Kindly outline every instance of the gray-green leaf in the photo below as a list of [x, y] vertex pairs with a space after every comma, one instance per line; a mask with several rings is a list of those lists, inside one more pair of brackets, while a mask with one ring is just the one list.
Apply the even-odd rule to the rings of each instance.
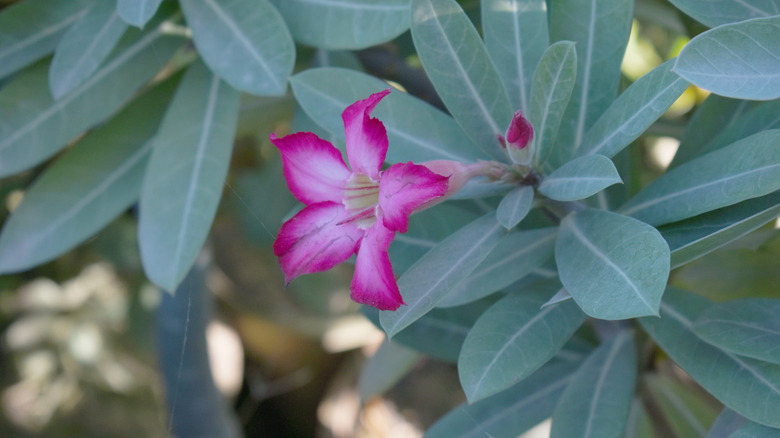
[[456, 1], [452, 0], [412, 0], [412, 34], [414, 43], [426, 72], [449, 111], [465, 132], [484, 152], [495, 159], [506, 160], [496, 136], [503, 135], [507, 128], [513, 113], [506, 91], [479, 35]]
[[362, 368], [358, 382], [358, 389], [361, 399], [365, 401], [382, 394], [391, 388], [402, 379], [420, 358], [420, 353], [386, 339]]
[[620, 209], [620, 213], [632, 216], [652, 225], [659, 225], [680, 220], [745, 200], [765, 195], [780, 189], [780, 148], [777, 147], [780, 142], [780, 130], [768, 130], [756, 134], [679, 166], [669, 171], [642, 190]]
[[[460, 127], [452, 118], [419, 99], [399, 91], [393, 91], [378, 104], [372, 115], [380, 120], [385, 125], [390, 143], [386, 160], [392, 163], [412, 160], [416, 162], [443, 159], [467, 162], [486, 157], [467, 138]], [[344, 127], [341, 115], [345, 108], [358, 100], [367, 98], [370, 94], [390, 88], [386, 82], [360, 72], [339, 68], [318, 68], [304, 71], [292, 77], [290, 81], [296, 99], [312, 119], [336, 137], [344, 141]]]
[[495, 212], [490, 212], [454, 233], [429, 251], [402, 275], [398, 281], [398, 286], [407, 305], [400, 307], [397, 311], [381, 311], [381, 324], [389, 336], [393, 336], [428, 312], [474, 270], [488, 255], [507, 233], [506, 229], [497, 222]]
[[148, 22], [158, 9], [162, 0], [117, 0], [116, 8], [119, 15], [125, 22], [136, 27], [143, 28], [146, 23]]
[[559, 201], [574, 201], [589, 197], [614, 184], [623, 183], [611, 159], [601, 155], [588, 155], [573, 160], [565, 164], [544, 179], [538, 188], [540, 193], [551, 199]]
[[534, 196], [534, 191], [532, 187], [528, 186], [521, 186], [516, 188], [504, 196], [497, 209], [497, 219], [505, 228], [509, 229], [513, 228], [523, 220], [530, 210], [533, 204]]
[[7, 7], [0, 12], [0, 79], [23, 68], [53, 51], [61, 37], [72, 24], [79, 20], [94, 3], [90, 0], [24, 0]]
[[562, 221], [555, 250], [555, 258], [562, 283], [585, 313], [596, 318], [612, 320], [648, 315], [657, 315], [659, 306], [669, 274], [670, 266], [670, 251], [665, 241], [656, 229], [640, 221], [611, 212], [590, 209], [571, 214]]
[[530, 106], [530, 96], [531, 80], [541, 57], [549, 43], [545, 0], [486, 0], [481, 2], [482, 29], [486, 48], [497, 69], [507, 90], [512, 107], [516, 110], [528, 111]]
[[507, 389], [530, 375], [554, 356], [585, 320], [585, 316], [573, 301], [541, 309], [540, 308], [559, 286], [554, 282], [549, 282], [540, 287], [525, 289], [522, 294], [509, 295], [501, 299], [479, 318], [469, 333], [463, 345], [458, 363], [461, 384], [470, 403], [477, 401]]
[[528, 117], [534, 128], [535, 134], [534, 142], [536, 148], [534, 161], [538, 164], [543, 164], [550, 154], [555, 143], [558, 131], [574, 87], [577, 73], [577, 54], [574, 42], [564, 41], [559, 41], [548, 48], [541, 59], [534, 74], [531, 87], [530, 108]]
[[76, 136], [110, 115], [163, 67], [183, 42], [181, 38], [164, 35], [158, 27], [143, 33], [135, 30], [128, 31], [111, 58], [86, 81], [59, 100], [54, 101], [50, 95], [47, 78], [48, 66], [44, 63], [34, 66], [16, 77], [0, 91], [0, 177], [23, 171], [37, 164], [54, 154]]
[[611, 158], [636, 139], [672, 105], [675, 101], [687, 88], [689, 84], [670, 70], [674, 62], [670, 60], [662, 64], [640, 78], [625, 90], [609, 107], [586, 133], [578, 152], [580, 156], [590, 154], [600, 154]]
[[636, 348], [631, 331], [625, 331], [613, 339], [603, 344], [593, 352], [576, 372], [563, 394], [553, 413], [552, 420], [551, 438], [590, 437], [598, 438], [605, 437], [619, 437], [625, 428], [629, 415], [636, 377]]
[[211, 69], [236, 89], [258, 95], [283, 95], [287, 88], [287, 80], [292, 71], [295, 57], [295, 46], [285, 22], [277, 10], [266, 0], [181, 0], [180, 3], [188, 24], [192, 30], [194, 41], [199, 53]]
[[286, 21], [294, 38], [301, 43], [314, 47], [330, 49], [361, 49], [391, 40], [409, 28], [409, 0], [344, 0], [336, 2], [329, 0], [272, 0]]
[[154, 140], [154, 148], [144, 180], [140, 201], [139, 240], [143, 265], [147, 276], [160, 287], [171, 292], [180, 284], [194, 262], [206, 238], [218, 206], [229, 164], [235, 127], [237, 123], [240, 94], [210, 72], [203, 64], [198, 62], [189, 69], [181, 83]]
[[505, 288], [533, 272], [537, 268], [544, 264], [553, 254], [557, 228], [552, 227], [540, 229], [513, 233], [505, 237], [488, 256], [463, 282], [458, 285], [443, 299], [438, 303], [438, 307], [448, 307], [462, 305], [476, 300]]
[[780, 33], [780, 16], [759, 18], [717, 27], [697, 36], [684, 47], [676, 61], [674, 71], [691, 83], [721, 95], [731, 97], [756, 100], [770, 100], [780, 97], [780, 47], [776, 44], [778, 31]]
[[109, 122], [87, 135], [55, 163], [26, 191], [22, 202], [6, 222], [0, 235], [0, 273], [23, 271], [50, 260], [69, 250], [96, 233], [137, 200], [151, 147], [148, 141], [155, 133], [175, 84], [167, 80], [132, 103]]
[[654, 405], [659, 407], [664, 420], [678, 437], [705, 437], [707, 425], [711, 424], [717, 415], [717, 411], [710, 400], [697, 392], [691, 390], [691, 385], [683, 386], [670, 378], [663, 375], [649, 374], [645, 376], [645, 383], [644, 387], [648, 389], [649, 394]]
[[705, 1], [695, 0], [670, 0], [675, 6], [690, 16], [709, 27], [714, 27], [734, 22], [742, 21], [753, 18], [774, 16], [775, 15], [780, 15], [780, 1], [776, 0], [709, 0]]
[[110, 53], [127, 28], [127, 24], [119, 18], [113, 3], [106, 1], [99, 1], [88, 12], [67, 31], [57, 46], [49, 71], [49, 84], [55, 99], [59, 99], [66, 94], [81, 84], [93, 74]]
[[715, 346], [729, 352], [773, 363], [780, 364], [780, 321], [777, 317], [780, 312], [780, 299], [768, 299], [752, 298], [750, 299], [734, 300], [718, 304], [709, 308], [696, 319], [693, 326], [694, 333], [702, 339]]
[[670, 287], [666, 292], [661, 308], [661, 318], [651, 317], [641, 318], [640, 322], [644, 328], [672, 359], [696, 381], [725, 405], [751, 420], [774, 427], [780, 427], [780, 418], [775, 407], [780, 406], [780, 366], [743, 357], [721, 350], [698, 338], [692, 330], [694, 321], [712, 304], [707, 299]]

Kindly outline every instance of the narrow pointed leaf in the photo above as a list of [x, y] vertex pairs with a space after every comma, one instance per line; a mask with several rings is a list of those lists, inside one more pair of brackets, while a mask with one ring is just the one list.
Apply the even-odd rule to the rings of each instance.
[[505, 159], [496, 135], [504, 135], [513, 113], [506, 91], [478, 33], [455, 0], [412, 0], [412, 35], [414, 43], [426, 72], [449, 111], [476, 145], [494, 159]]
[[649, 317], [639, 319], [642, 326], [675, 362], [697, 382], [725, 405], [751, 420], [774, 427], [780, 426], [780, 418], [777, 414], [776, 406], [780, 406], [780, 366], [735, 355], [719, 349], [698, 338], [693, 331], [693, 323], [712, 303], [704, 298], [670, 287], [665, 294], [664, 301], [661, 305], [661, 318]]
[[614, 184], [623, 183], [615, 166], [609, 158], [601, 155], [588, 155], [573, 160], [565, 164], [544, 179], [538, 188], [540, 193], [551, 199], [559, 201], [574, 201], [589, 197]]
[[29, 65], [53, 51], [59, 40], [69, 27], [79, 20], [94, 3], [90, 0], [24, 0], [0, 10], [0, 79]]
[[486, 48], [500, 75], [507, 90], [512, 107], [516, 110], [528, 111], [530, 106], [530, 98], [531, 80], [542, 55], [549, 44], [546, 7], [545, 0], [487, 0], [481, 2], [482, 27]]
[[742, 21], [753, 18], [774, 16], [775, 15], [780, 15], [780, 1], [776, 0], [741, 0], [737, 1], [727, 0], [711, 0], [707, 1], [691, 0], [670, 0], [671, 3], [688, 15], [709, 27], [714, 27], [730, 23]]
[[288, 78], [293, 69], [295, 54], [295, 46], [286, 24], [279, 13], [268, 0], [181, 0], [180, 3], [188, 24], [192, 31], [194, 41], [199, 53], [209, 67], [217, 74], [236, 89], [258, 95], [283, 95], [286, 91]]
[[326, 0], [273, 0], [288, 25], [293, 36], [297, 41], [310, 46], [328, 49], [360, 49], [376, 45], [391, 40], [409, 28], [409, 0], [348, 0], [335, 2]]
[[719, 209], [688, 219], [663, 226], [659, 230], [671, 248], [671, 265], [672, 269], [688, 263], [746, 235], [778, 217], [780, 213], [780, 191], [758, 198], [747, 200], [737, 204]]
[[[468, 139], [456, 122], [449, 116], [415, 97], [399, 91], [393, 91], [377, 106], [372, 115], [382, 121], [386, 128], [390, 143], [386, 160], [392, 163], [412, 160], [416, 162], [443, 159], [467, 162], [486, 157]], [[347, 106], [376, 92], [390, 88], [386, 82], [360, 72], [339, 68], [318, 68], [304, 71], [292, 77], [290, 82], [296, 99], [312, 119], [339, 139], [344, 140], [344, 127], [341, 114]]]
[[497, 219], [505, 228], [509, 229], [513, 228], [523, 220], [530, 210], [533, 204], [534, 196], [534, 189], [530, 186], [522, 186], [513, 190], [505, 195], [498, 207], [497, 212]]
[[596, 318], [612, 320], [648, 315], [657, 315], [659, 304], [669, 275], [670, 253], [667, 244], [656, 229], [635, 219], [606, 211], [589, 209], [569, 215], [562, 221], [555, 250], [555, 258], [562, 283], [585, 313]]
[[381, 323], [390, 338], [428, 312], [472, 272], [488, 255], [508, 232], [497, 222], [495, 212], [490, 212], [456, 232], [433, 248], [404, 273], [397, 282], [406, 305], [397, 310], [381, 312]]
[[358, 390], [362, 401], [366, 401], [385, 392], [390, 389], [407, 374], [420, 358], [420, 353], [386, 339], [362, 368], [358, 382]]
[[683, 386], [668, 377], [650, 374], [645, 378], [645, 386], [649, 391], [655, 405], [659, 407], [664, 420], [675, 433], [675, 436], [686, 437], [704, 437], [707, 431], [707, 426], [713, 422], [717, 414], [717, 410], [711, 401], [702, 395], [692, 391], [690, 387]]
[[780, 299], [767, 299], [753, 298], [724, 302], [709, 308], [696, 319], [693, 326], [694, 333], [705, 341], [719, 348], [732, 353], [765, 361], [780, 364], [780, 321], [777, 317], [780, 311]]
[[780, 28], [780, 16], [758, 18], [737, 23], [720, 26], [697, 36], [684, 47], [676, 61], [674, 71], [688, 81], [700, 87], [721, 95], [730, 97], [757, 100], [770, 100], [780, 97], [780, 49], [776, 43], [776, 36]]
[[780, 189], [780, 150], [777, 146], [780, 141], [780, 130], [769, 130], [758, 133], [725, 147], [684, 164], [668, 172], [643, 189], [620, 209], [620, 213], [632, 216], [652, 225], [659, 225], [676, 221], [767, 194]]
[[183, 42], [180, 38], [163, 35], [158, 27], [143, 33], [139, 31], [129, 31], [111, 58], [84, 83], [57, 101], [52, 100], [48, 87], [47, 74], [49, 67], [45, 63], [39, 64], [19, 75], [0, 91], [0, 177], [26, 170], [56, 153], [76, 136], [104, 119], [128, 100], [141, 86], [158, 73]]
[[239, 107], [239, 93], [210, 72], [202, 63], [196, 63], [189, 69], [178, 88], [175, 97], [169, 106], [159, 131], [154, 140], [154, 148], [144, 180], [140, 203], [139, 238], [142, 260], [146, 274], [155, 284], [168, 291], [174, 291], [192, 266], [206, 238], [217, 209], [228, 168]]
[[80, 85], [94, 73], [119, 41], [127, 28], [127, 24], [119, 18], [113, 3], [106, 1], [99, 1], [88, 12], [67, 31], [57, 46], [55, 54], [50, 67], [49, 78], [49, 84], [53, 95], [57, 100]]
[[535, 163], [543, 164], [549, 156], [554, 146], [563, 117], [575, 85], [577, 73], [577, 54], [574, 42], [564, 41], [559, 41], [548, 48], [541, 59], [533, 76], [530, 99], [529, 119], [534, 127], [535, 133], [536, 156]]
[[690, 84], [671, 71], [674, 62], [670, 60], [662, 64], [637, 80], [622, 93], [587, 132], [578, 151], [578, 155], [598, 154], [611, 157], [618, 153], [635, 140], [668, 109]]
[[464, 342], [458, 363], [461, 384], [470, 403], [480, 400], [507, 389], [526, 378], [548, 361], [557, 353], [585, 320], [585, 316], [573, 301], [561, 305], [539, 309], [559, 286], [553, 282], [525, 290], [521, 294], [505, 296], [484, 313], [477, 321]]
[[556, 228], [544, 228], [536, 230], [523, 231], [510, 234], [504, 238], [480, 265], [462, 282], [458, 285], [443, 299], [439, 302], [438, 307], [447, 307], [456, 306], [471, 302], [496, 292], [507, 287], [528, 275], [552, 257], [555, 243]]
[[461, 404], [435, 423], [425, 434], [425, 438], [456, 438], [517, 437], [551, 415], [560, 396], [571, 379], [572, 373], [576, 368], [576, 363], [561, 363], [543, 367], [529, 378], [502, 392], [472, 404]]
[[627, 424], [636, 378], [636, 348], [631, 331], [625, 331], [610, 341], [603, 344], [590, 355], [576, 372], [563, 394], [553, 413], [552, 420], [551, 438], [564, 437], [620, 437]]
[[156, 12], [163, 0], [117, 0], [116, 8], [119, 15], [125, 22], [133, 26], [141, 28], [147, 23]]
[[24, 199], [6, 222], [0, 235], [0, 272], [5, 273], [23, 271], [50, 260], [69, 250], [96, 233], [137, 200], [151, 147], [148, 141], [154, 134], [175, 85], [169, 81], [161, 84], [128, 106], [107, 123], [89, 134], [54, 164], [25, 192]]
[[572, 41], [576, 43], [577, 59], [577, 81], [563, 119], [564, 120], [557, 137], [556, 146], [551, 152], [549, 165], [553, 168], [559, 167], [575, 154], [583, 139], [584, 135], [610, 105], [617, 95], [620, 78], [621, 61], [627, 45], [633, 14], [633, 0], [561, 0], [550, 3], [551, 41]]

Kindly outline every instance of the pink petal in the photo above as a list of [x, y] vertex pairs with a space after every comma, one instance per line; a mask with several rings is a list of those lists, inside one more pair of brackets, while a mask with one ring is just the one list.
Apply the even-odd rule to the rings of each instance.
[[383, 97], [390, 93], [389, 89], [378, 93], [372, 94], [369, 98], [358, 101], [346, 108], [342, 114], [342, 118], [345, 126], [347, 156], [353, 172], [365, 174], [377, 182], [380, 169], [385, 159], [388, 147], [388, 140], [385, 127], [379, 120], [370, 117], [372, 110]]
[[273, 133], [268, 137], [281, 152], [284, 173], [289, 189], [298, 200], [306, 204], [328, 201], [341, 202], [345, 185], [351, 174], [343, 160], [339, 151], [328, 142], [309, 132], [298, 132], [278, 139]]
[[512, 147], [519, 149], [525, 148], [532, 139], [534, 134], [533, 125], [523, 115], [521, 111], [517, 111], [513, 116], [513, 118], [506, 132], [506, 142]]
[[350, 216], [341, 203], [323, 202], [310, 205], [282, 225], [273, 247], [275, 254], [278, 258], [287, 283], [300, 275], [328, 270], [348, 259], [355, 251], [364, 232], [351, 223], [338, 224]]
[[394, 231], [406, 232], [408, 228], [409, 216], [420, 206], [447, 193], [449, 177], [435, 173], [424, 166], [414, 164], [410, 162], [395, 164], [381, 174], [379, 188], [379, 205], [382, 209], [383, 221], [384, 226]]
[[402, 298], [394, 276], [387, 251], [395, 233], [377, 222], [367, 230], [358, 250], [356, 265], [353, 280], [351, 286], [351, 296], [354, 301], [384, 310], [395, 310], [401, 305], [405, 305]]

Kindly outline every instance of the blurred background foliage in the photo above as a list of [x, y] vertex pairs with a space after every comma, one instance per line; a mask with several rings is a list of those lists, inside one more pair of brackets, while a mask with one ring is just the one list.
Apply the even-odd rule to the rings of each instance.
[[[282, 97], [262, 97], [243, 94], [233, 155], [221, 203], [205, 249], [211, 261], [202, 268], [214, 310], [205, 332], [213, 378], [247, 436], [322, 437], [417, 437], [443, 414], [465, 400], [453, 362], [416, 353], [396, 343], [383, 343], [384, 334], [373, 326], [349, 298], [350, 266], [297, 279], [286, 289], [271, 248], [277, 229], [297, 206], [284, 183], [278, 154], [267, 136], [308, 129], [326, 135], [299, 109], [289, 91]], [[0, 326], [2, 337], [0, 360], [0, 437], [166, 436], [170, 430], [156, 349], [157, 310], [164, 294], [145, 279], [137, 249], [137, 209], [132, 207], [89, 241], [49, 263], [18, 274], [0, 276]], [[717, 300], [777, 294], [780, 241], [776, 224], [771, 224], [672, 273], [671, 283]], [[408, 31], [389, 42], [357, 51], [324, 51], [298, 44], [294, 71], [322, 65], [347, 66], [386, 79], [443, 110], [423, 72]], [[622, 67], [624, 87], [677, 53], [689, 39], [706, 29], [664, 1], [637, 0], [631, 37]], [[642, 186], [663, 172], [670, 163], [688, 118], [708, 93], [692, 85], [639, 142], [640, 147], [627, 149], [622, 158], [641, 171]], [[672, 370], [669, 377], [652, 376], [639, 384], [652, 388], [646, 406], [655, 406], [664, 429], [686, 437], [689, 420], [678, 421], [679, 412], [668, 410], [654, 398], [687, 397], [702, 425], [708, 425], [718, 412], [717, 405], [704, 391], [691, 392], [692, 383], [681, 372]], [[0, 222], [4, 222], [44, 167], [40, 167], [0, 180]], [[478, 27], [479, 1], [459, 2]], [[189, 43], [178, 56], [192, 56], [195, 48]], [[1, 0], [0, 8], [15, 2]]]

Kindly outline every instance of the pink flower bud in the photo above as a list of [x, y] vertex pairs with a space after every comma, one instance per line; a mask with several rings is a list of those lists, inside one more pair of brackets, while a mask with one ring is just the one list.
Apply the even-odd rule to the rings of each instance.
[[512, 120], [507, 130], [505, 139], [506, 143], [505, 148], [511, 160], [516, 164], [529, 165], [533, 157], [534, 146], [532, 141], [534, 133], [533, 127], [529, 121], [523, 115], [521, 111], [517, 111], [514, 115]]

